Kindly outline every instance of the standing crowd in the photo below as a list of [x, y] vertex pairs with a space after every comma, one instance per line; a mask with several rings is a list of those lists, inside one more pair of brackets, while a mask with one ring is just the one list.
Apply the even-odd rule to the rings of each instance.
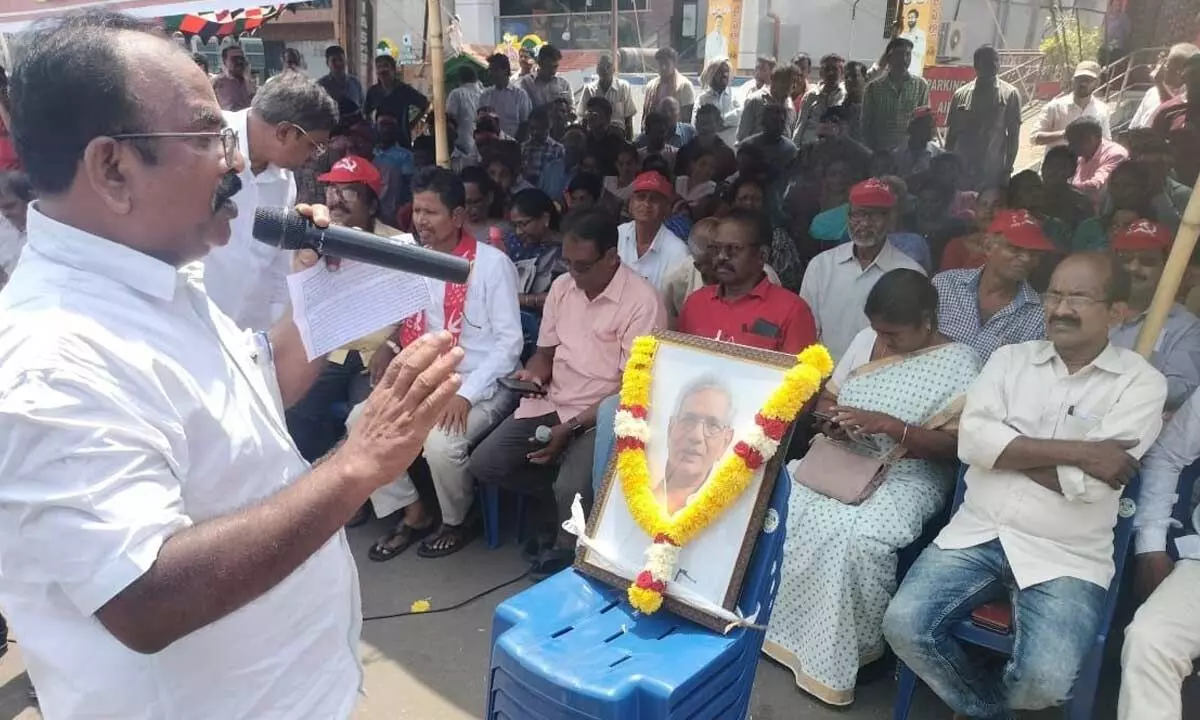
[[[504, 487], [542, 501], [544, 527], [522, 548], [535, 578], [561, 571], [573, 562], [575, 538], [560, 529], [577, 494], [589, 511], [612, 448], [615, 398], [634, 337], [663, 329], [790, 354], [820, 341], [837, 362], [803, 429], [831, 438], [868, 435], [895, 458], [875, 492], [853, 505], [797, 481], [791, 493], [783, 576], [764, 652], [793, 671], [799, 689], [832, 706], [852, 704], [860, 669], [892, 650], [960, 715], [987, 719], [1064, 703], [1096, 634], [1113, 569], [1113, 530], [1123, 489], [1141, 466], [1136, 575], [1142, 605], [1124, 641], [1121, 720], [1181, 717], [1180, 687], [1200, 649], [1200, 631], [1180, 621], [1198, 603], [1200, 544], [1168, 540], [1180, 473], [1200, 455], [1200, 257], [1146, 361], [1133, 350], [1200, 167], [1200, 49], [1172, 48], [1147, 124], [1113, 140], [1096, 62], [1080, 62], [1068, 93], [1044, 106], [1032, 141], [1047, 148], [1040, 172], [1015, 172], [1023, 107], [990, 45], [974, 52], [976, 79], [955, 92], [942, 141], [925, 80], [911, 73], [912, 41], [896, 37], [873, 68], [832, 55], [781, 62], [760, 57], [752, 79], [735, 88], [729, 60], [708, 61], [697, 89], [664, 47], [640, 108], [608, 56], [579, 96], [557, 72], [562, 53], [548, 44], [514, 70], [505, 54], [489, 57], [485, 75], [464, 66], [445, 104], [450, 169], [436, 166], [430, 101], [405, 81], [390, 55], [375, 58], [375, 83], [364, 90], [337, 45], [326, 50], [329, 73], [316, 81], [289, 70], [255, 87], [236, 44], [223, 49], [221, 74], [211, 78], [163, 64], [153, 93], [127, 72], [131, 102], [99, 99], [95, 128], [61, 123], [52, 146], [34, 132], [56, 107], [28, 88], [72, 68], [59, 43], [121, 39], [106, 51], [114, 68], [147, 51], [137, 26], [113, 20], [52, 28], [0, 99], [0, 163], [13, 126], [14, 163], [0, 175], [4, 312], [27, 316], [41, 303], [38, 283], [70, 283], [80, 262], [102, 269], [77, 285], [103, 311], [137, 329], [119, 340], [89, 324], [71, 325], [72, 344], [54, 348], [29, 322], [0, 327], [0, 428], [23, 452], [0, 454], [0, 605], [22, 632], [31, 673], [49, 707], [64, 716], [92, 701], [152, 703], [153, 683], [77, 696], [71, 683], [113, 671], [82, 656], [67, 663], [45, 634], [84, 633], [105, 653], [159, 652], [159, 638], [111, 630], [147, 608], [129, 599], [173, 533], [257, 499], [227, 476], [208, 478], [226, 497], [210, 507], [177, 481], [211, 462], [192, 447], [198, 433], [236, 428], [240, 446], [295, 448], [317, 473], [344, 470], [340, 443], [357, 444], [379, 420], [371, 389], [394, 382], [399, 361], [442, 337], [454, 348], [461, 383], [439, 411], [414, 463], [374, 467], [381, 478], [348, 525], [381, 520], [385, 529], [366, 555], [383, 563], [411, 549], [424, 558], [448, 557], [474, 541], [480, 526], [476, 484]], [[275, 356], [294, 258], [251, 237], [256, 206], [325, 206], [330, 222], [416, 242], [475, 264], [467, 285], [428, 280], [432, 306], [320, 360], [302, 384], [276, 360], [256, 406], [244, 412], [152, 362], [137, 338], [163, 334], [146, 319], [149, 305], [169, 307], [179, 343], [249, 330], [257, 358]], [[188, 174], [139, 184], [129, 162], [152, 167], [165, 155], [222, 167], [211, 213], [237, 204], [228, 240], [179, 254], [150, 243]], [[1002, 668], [979, 663], [949, 632], [981, 603], [1010, 599], [1016, 651]], [[327, 544], [288, 582], [315, 602], [343, 603], [317, 575], [337, 564]], [[353, 623], [310, 624], [290, 609], [303, 637], [277, 640], [299, 658], [303, 641], [357, 631]], [[896, 557], [939, 521], [946, 525], [901, 579]], [[43, 364], [60, 352], [83, 360], [87, 372], [62, 376]], [[259, 656], [227, 622], [238, 615], [212, 617], [220, 640]], [[122, 221], [133, 196], [160, 209], [132, 228]], [[202, 699], [214, 716], [236, 716], [236, 694]], [[215, 426], [173, 423], [202, 406], [223, 420]], [[966, 492], [960, 507], [948, 513], [961, 461]], [[198, 320], [188, 304], [206, 295], [215, 309]], [[286, 418], [286, 434], [270, 427], [271, 402]], [[187, 371], [202, 375], [215, 358], [198, 354]], [[27, 405], [47, 395], [63, 399], [43, 412]], [[327, 682], [353, 674], [341, 656]], [[692, 422], [699, 444], [715, 428]], [[71, 420], [78, 402], [89, 410], [85, 423]], [[69, 221], [72, 202], [92, 210]]]

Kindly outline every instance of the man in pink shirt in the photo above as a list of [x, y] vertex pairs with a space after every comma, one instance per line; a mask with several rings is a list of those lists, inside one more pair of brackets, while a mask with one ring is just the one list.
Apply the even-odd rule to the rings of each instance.
[[1071, 183], [1074, 187], [1083, 192], [1094, 202], [1098, 202], [1101, 192], [1106, 185], [1112, 170], [1129, 156], [1127, 149], [1115, 142], [1104, 138], [1101, 124], [1090, 117], [1082, 117], [1072, 122], [1067, 128], [1065, 136], [1069, 147], [1078, 157], [1077, 171]]
[[[575, 494], [582, 495], [585, 512], [590, 510], [593, 495], [591, 481], [597, 408], [605, 398], [616, 393], [634, 338], [666, 327], [666, 305], [651, 284], [621, 262], [617, 252], [617, 225], [602, 211], [586, 211], [572, 219], [563, 239], [562, 254], [570, 272], [554, 280], [544, 306], [536, 352], [514, 378], [545, 390], [526, 394], [517, 410], [482, 441], [470, 456], [470, 473], [481, 483], [496, 483], [525, 493], [551, 479], [559, 522], [568, 519]], [[575, 538], [560, 529], [555, 536], [527, 547], [535, 578], [548, 576], [572, 564]], [[549, 430], [549, 441], [536, 439], [542, 426]], [[554, 465], [556, 475], [543, 474]]]

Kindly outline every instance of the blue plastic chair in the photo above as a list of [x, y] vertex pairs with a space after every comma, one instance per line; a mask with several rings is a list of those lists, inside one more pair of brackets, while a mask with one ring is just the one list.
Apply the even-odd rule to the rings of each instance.
[[[629, 606], [623, 589], [615, 588], [568, 569], [509, 599], [497, 608], [493, 621], [491, 666], [487, 718], [622, 720], [728, 718], [744, 718], [749, 706], [750, 694], [765, 633], [760, 629], [738, 628], [723, 636], [665, 611], [643, 616]], [[790, 478], [782, 469], [771, 497], [770, 532], [761, 533], [748, 566], [738, 606], [741, 613], [748, 616], [757, 610], [756, 625], [767, 626], [780, 578]]]
[[[1129, 553], [1133, 529], [1133, 514], [1128, 517], [1119, 517], [1114, 531], [1114, 560], [1115, 572], [1106, 595], [1100, 624], [1094, 644], [1081, 666], [1069, 699], [1063, 708], [1066, 720], [1091, 720], [1096, 697], [1104, 650], [1119, 595], [1124, 565]], [[952, 635], [963, 642], [983, 647], [1002, 654], [1011, 655], [1014, 639], [1013, 632], [999, 632], [976, 625], [969, 618], [959, 622], [951, 631]], [[899, 663], [897, 695], [893, 710], [893, 720], [907, 720], [917, 681], [916, 675], [904, 663]], [[1124, 490], [1122, 503], [1135, 501], [1140, 485], [1140, 476], [1135, 476]], [[965, 493], [965, 466], [957, 486], [953, 506], [956, 511]]]

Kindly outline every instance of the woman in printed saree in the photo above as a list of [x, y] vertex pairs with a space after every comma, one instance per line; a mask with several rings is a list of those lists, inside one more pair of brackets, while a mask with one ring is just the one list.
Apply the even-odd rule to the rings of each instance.
[[[864, 310], [872, 326], [859, 333], [837, 367], [817, 403], [817, 411], [832, 419], [818, 426], [829, 437], [869, 438], [881, 458], [902, 443], [906, 453], [890, 467], [878, 489], [859, 505], [845, 504], [796, 482], [792, 485], [781, 582], [763, 652], [792, 670], [799, 688], [827, 704], [841, 706], [852, 704], [858, 668], [881, 657], [885, 648], [880, 623], [896, 585], [897, 552], [920, 537], [924, 524], [937, 515], [951, 494], [955, 477], [957, 421], [967, 389], [978, 372], [978, 357], [970, 347], [949, 340], [937, 331], [937, 293], [926, 277], [913, 270], [897, 269], [883, 275], [868, 296]], [[793, 461], [788, 472], [795, 475], [797, 464]]]

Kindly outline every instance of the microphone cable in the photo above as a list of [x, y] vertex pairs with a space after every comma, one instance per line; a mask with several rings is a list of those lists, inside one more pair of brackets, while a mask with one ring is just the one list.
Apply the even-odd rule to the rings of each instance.
[[363, 618], [363, 623], [373, 621], [400, 618], [410, 616], [423, 616], [449, 612], [460, 609], [488, 595], [525, 579], [531, 574], [531, 570], [527, 570], [522, 574], [486, 589], [460, 602], [449, 606], [433, 608], [423, 611], [407, 611], [377, 615]]

